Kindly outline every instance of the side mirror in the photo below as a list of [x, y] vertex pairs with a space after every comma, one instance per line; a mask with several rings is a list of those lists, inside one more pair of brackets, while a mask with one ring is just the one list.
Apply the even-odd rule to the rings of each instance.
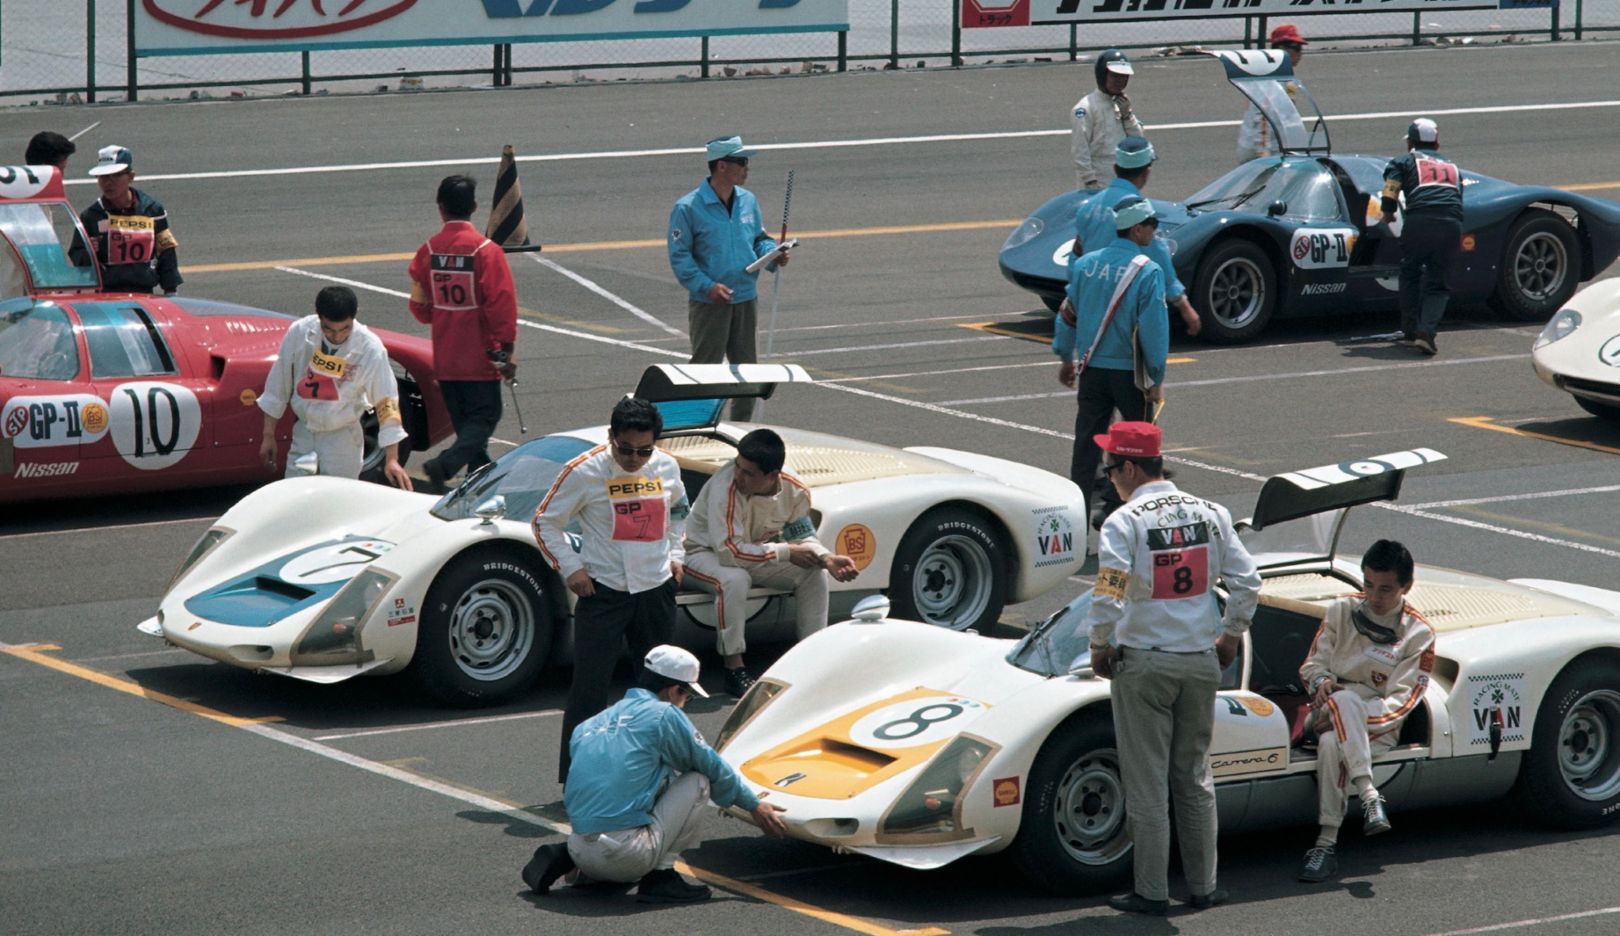
[[855, 620], [865, 623], [874, 623], [879, 622], [887, 618], [891, 606], [889, 600], [881, 594], [874, 594], [858, 601], [851, 613]]
[[1288, 204], [1284, 201], [1278, 200], [1272, 202], [1268, 207], [1266, 213], [1268, 217], [1280, 217], [1286, 214], [1288, 210]]
[[494, 520], [501, 519], [506, 515], [507, 505], [504, 495], [496, 494], [478, 505], [473, 512], [482, 520], [482, 525], [491, 525]]

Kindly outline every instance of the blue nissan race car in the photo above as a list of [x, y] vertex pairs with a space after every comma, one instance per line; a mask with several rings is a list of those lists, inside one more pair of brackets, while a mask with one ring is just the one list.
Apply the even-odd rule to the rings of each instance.
[[[1215, 342], [1236, 343], [1256, 337], [1274, 317], [1381, 313], [1396, 309], [1401, 213], [1389, 224], [1380, 223], [1379, 198], [1388, 157], [1332, 154], [1326, 123], [1313, 98], [1294, 77], [1288, 57], [1281, 50], [1208, 52], [1223, 64], [1228, 80], [1261, 110], [1280, 146], [1281, 155], [1258, 158], [1240, 165], [1180, 203], [1153, 200], [1178, 274], [1203, 322], [1201, 335]], [[1518, 185], [1464, 170], [1464, 233], [1450, 283], [1456, 304], [1486, 303], [1514, 320], [1544, 321], [1561, 308], [1581, 283], [1608, 267], [1620, 254], [1620, 205], [1548, 187]], [[1000, 253], [1000, 270], [1009, 281], [1036, 294], [1054, 311], [1064, 299], [1077, 204], [1087, 193], [1071, 190], [1045, 203], [1010, 234]]]

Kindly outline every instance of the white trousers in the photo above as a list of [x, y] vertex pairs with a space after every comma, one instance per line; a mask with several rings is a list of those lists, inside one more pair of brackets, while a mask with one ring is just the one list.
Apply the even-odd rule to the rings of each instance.
[[1368, 713], [1361, 697], [1349, 689], [1340, 689], [1330, 696], [1325, 705], [1329, 714], [1329, 729], [1318, 737], [1317, 777], [1319, 792], [1319, 823], [1324, 826], [1339, 827], [1346, 813], [1349, 788], [1354, 777], [1371, 776], [1371, 758], [1394, 747], [1399, 735], [1400, 722], [1383, 730], [1376, 736], [1370, 737], [1367, 726]]
[[747, 615], [747, 593], [754, 586], [791, 590], [795, 601], [797, 638], [801, 640], [827, 626], [829, 595], [828, 577], [822, 568], [803, 568], [788, 562], [763, 563], [745, 568], [723, 565], [713, 552], [699, 551], [687, 555], [686, 571], [690, 581], [697, 587], [716, 595], [717, 651], [723, 656], [743, 653], [746, 648], [745, 627]]
[[[292, 430], [285, 477], [289, 478], [307, 476], [315, 474], [358, 479], [363, 465], [364, 445], [364, 434], [358, 421], [342, 429], [325, 432], [311, 431], [303, 420], [295, 420]], [[310, 470], [308, 459], [312, 454], [315, 462], [314, 470]]]
[[613, 832], [570, 835], [567, 844], [570, 855], [584, 874], [592, 880], [627, 883], [638, 881], [652, 870], [672, 869], [678, 853], [695, 843], [700, 808], [708, 801], [710, 786], [706, 777], [694, 771], [682, 774], [668, 784], [654, 804], [651, 824]]

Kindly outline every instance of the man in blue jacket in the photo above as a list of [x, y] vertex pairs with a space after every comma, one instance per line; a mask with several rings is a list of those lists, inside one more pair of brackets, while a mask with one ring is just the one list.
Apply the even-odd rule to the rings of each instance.
[[694, 843], [700, 808], [708, 799], [721, 807], [741, 806], [768, 836], [780, 838], [786, 830], [778, 807], [760, 802], [735, 771], [706, 742], [681, 710], [693, 694], [708, 697], [698, 682], [700, 663], [690, 652], [667, 644], [649, 650], [638, 683], [622, 700], [576, 727], [570, 740], [571, 762], [563, 800], [574, 830], [566, 842], [541, 846], [521, 873], [526, 886], [543, 895], [556, 880], [576, 867], [591, 880], [638, 884], [638, 900], [649, 903], [693, 902], [710, 896], [708, 887], [686, 882], [673, 868], [679, 852]]
[[1168, 348], [1168, 323], [1163, 270], [1141, 250], [1152, 241], [1159, 221], [1149, 200], [1133, 194], [1114, 205], [1116, 237], [1106, 246], [1087, 252], [1069, 267], [1068, 302], [1076, 309], [1077, 323], [1072, 327], [1058, 317], [1052, 348], [1061, 361], [1059, 379], [1064, 386], [1077, 389], [1078, 405], [1070, 476], [1086, 496], [1088, 509], [1094, 505], [1090, 487], [1102, 454], [1092, 437], [1106, 433], [1115, 409], [1127, 420], [1152, 421], [1154, 405], [1163, 401], [1163, 384]]
[[[757, 198], [741, 184], [747, 180], [749, 161], [755, 152], [745, 148], [739, 135], [710, 140], [705, 149], [710, 174], [706, 181], [676, 201], [669, 223], [668, 254], [672, 272], [689, 293], [689, 332], [692, 348], [691, 363], [756, 363], [757, 272], [748, 273], [746, 267], [778, 246], [763, 230]], [[732, 419], [745, 422], [753, 418], [754, 399], [738, 398], [732, 404]], [[789, 262], [785, 251], [770, 268]]]

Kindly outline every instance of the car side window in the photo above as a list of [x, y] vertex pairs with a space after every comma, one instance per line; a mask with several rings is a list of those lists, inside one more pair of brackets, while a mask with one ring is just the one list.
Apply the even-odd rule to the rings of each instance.
[[28, 298], [0, 304], [0, 377], [64, 381], [76, 378], [80, 372], [79, 354], [72, 324], [64, 310], [50, 303], [36, 303]]
[[1292, 173], [1288, 175], [1282, 186], [1279, 197], [1288, 204], [1287, 216], [1306, 222], [1321, 222], [1342, 220], [1342, 213], [1335, 189], [1337, 184], [1328, 172], [1312, 171]]
[[147, 311], [135, 305], [116, 303], [84, 303], [76, 306], [84, 330], [89, 351], [92, 377], [96, 379], [110, 379], [170, 375], [176, 372], [172, 355]]

